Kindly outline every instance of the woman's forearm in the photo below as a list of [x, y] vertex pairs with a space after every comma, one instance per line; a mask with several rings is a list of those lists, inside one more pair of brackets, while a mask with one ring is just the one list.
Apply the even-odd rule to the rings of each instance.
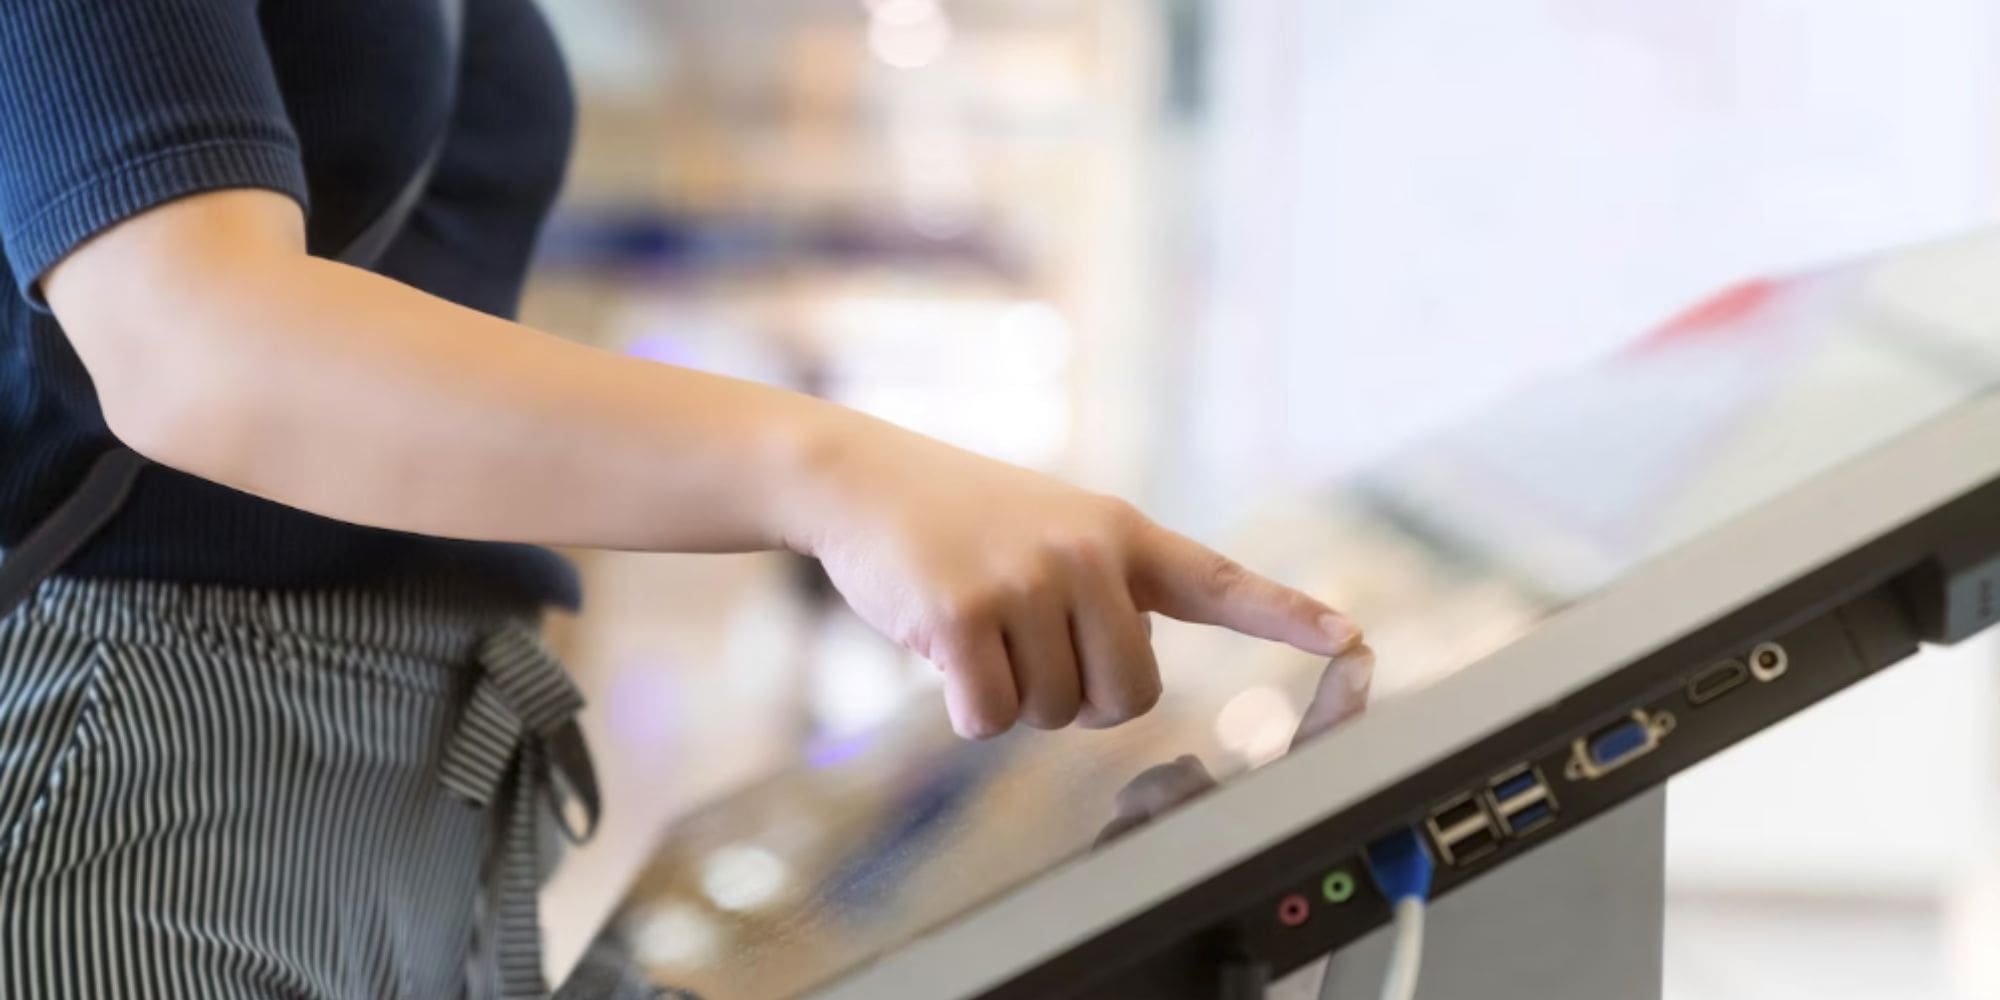
[[371, 273], [302, 255], [227, 264], [227, 293], [196, 278], [153, 289], [148, 328], [115, 338], [117, 354], [85, 348], [115, 431], [129, 444], [163, 464], [304, 510], [359, 524], [458, 538], [649, 550], [716, 551], [775, 547], [784, 541], [778, 511], [834, 435], [865, 418], [809, 398], [759, 385], [630, 359], [570, 343], [455, 305]]
[[775, 508], [786, 483], [801, 476], [814, 442], [850, 417], [823, 403], [760, 385], [631, 359], [570, 343], [443, 302], [386, 279], [337, 264], [304, 257], [260, 295], [236, 298], [230, 344], [202, 355], [222, 362], [189, 380], [213, 392], [214, 406], [196, 402], [148, 437], [151, 449], [189, 471], [262, 496], [343, 520], [434, 535], [627, 549], [707, 551], [775, 547], [781, 540]]

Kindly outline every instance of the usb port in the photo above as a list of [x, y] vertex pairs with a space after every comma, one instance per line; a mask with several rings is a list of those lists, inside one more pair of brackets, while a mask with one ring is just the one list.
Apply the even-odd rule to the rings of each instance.
[[1531, 804], [1504, 818], [1502, 822], [1510, 836], [1520, 837], [1556, 819], [1556, 812], [1552, 801], [1546, 800]]
[[1494, 778], [1494, 802], [1508, 802], [1532, 792], [1542, 784], [1542, 777], [1530, 768], [1516, 768], [1512, 774], [1503, 774], [1498, 778]]
[[1463, 865], [1496, 851], [1500, 844], [1500, 833], [1491, 816], [1476, 798], [1469, 794], [1459, 796], [1433, 812], [1427, 823], [1428, 830], [1442, 860], [1451, 865]]
[[1555, 818], [1557, 807], [1555, 799], [1538, 768], [1525, 764], [1492, 779], [1486, 794], [1488, 803], [1507, 835], [1519, 836]]
[[1442, 832], [1449, 833], [1471, 825], [1476, 825], [1484, 821], [1485, 815], [1477, 802], [1468, 795], [1458, 797], [1435, 811], [1430, 821]]
[[1506, 804], [1522, 797], [1532, 795], [1541, 785], [1540, 777], [1532, 768], [1522, 767], [1508, 775], [1503, 776], [1494, 780], [1491, 788], [1496, 807], [1504, 811]]

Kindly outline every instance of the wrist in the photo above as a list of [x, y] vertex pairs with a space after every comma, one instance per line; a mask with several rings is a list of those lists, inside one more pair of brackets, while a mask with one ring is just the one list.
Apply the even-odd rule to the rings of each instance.
[[860, 415], [823, 401], [806, 397], [793, 397], [799, 405], [786, 407], [770, 428], [769, 440], [769, 482], [763, 493], [767, 533], [777, 547], [807, 556], [817, 556], [824, 543], [831, 514], [840, 507], [853, 462]]

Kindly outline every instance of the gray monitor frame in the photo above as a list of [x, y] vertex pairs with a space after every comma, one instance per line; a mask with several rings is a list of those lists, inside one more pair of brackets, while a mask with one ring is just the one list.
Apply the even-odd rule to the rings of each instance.
[[[1542, 744], [1565, 740], [1585, 716], [1550, 711], [1591, 691], [1618, 692], [1621, 676], [1671, 653], [1717, 655], [1752, 635], [1796, 626], [1907, 577], [1971, 524], [2000, 523], [2000, 393], [1975, 398], [1885, 446], [1870, 451], [1636, 569], [1598, 594], [1562, 610], [1526, 636], [1427, 689], [1399, 698], [1107, 847], [1071, 861], [853, 971], [813, 996], [832, 1000], [1201, 995], [1199, 976], [1176, 972], [1142, 988], [1105, 986], [1121, 967], [1181, 968], [1190, 955], [1218, 957], [1241, 944], [1226, 931], [1248, 900], [1284, 884], [1277, 869], [1299, 865], [1302, 842], [1326, 857], [1346, 856], [1371, 837], [1422, 818], [1429, 805], [1499, 759], [1481, 747], [1537, 733]], [[1963, 508], [1975, 499], [1997, 513], [1973, 521]], [[1883, 656], [1898, 658], [1890, 636]]]

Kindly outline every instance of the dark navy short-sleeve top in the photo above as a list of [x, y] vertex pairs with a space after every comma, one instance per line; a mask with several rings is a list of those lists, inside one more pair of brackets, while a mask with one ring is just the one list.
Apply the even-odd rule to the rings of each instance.
[[[287, 194], [306, 208], [310, 250], [333, 257], [396, 197], [440, 132], [447, 138], [432, 180], [406, 228], [375, 269], [470, 308], [509, 318], [515, 312], [537, 234], [561, 183], [573, 133], [573, 100], [559, 51], [532, 0], [467, 0], [455, 102], [441, 7], [431, 0], [5, 0], [0, 16], [0, 262], [0, 410], [0, 550], [15, 544], [77, 485], [93, 458], [114, 445], [87, 374], [37, 293], [38, 278], [79, 244], [119, 221], [175, 198], [217, 189], [260, 188]], [[575, 605], [575, 573], [562, 558], [538, 548], [442, 540], [346, 525], [259, 499], [170, 470], [147, 471], [127, 508], [65, 571], [74, 575], [284, 588], [366, 587], [433, 583], [523, 602]]]

